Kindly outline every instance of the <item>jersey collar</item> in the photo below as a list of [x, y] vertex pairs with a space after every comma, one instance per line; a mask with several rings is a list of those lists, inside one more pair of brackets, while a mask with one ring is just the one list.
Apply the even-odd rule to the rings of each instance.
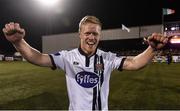
[[[79, 46], [78, 50], [80, 53], [81, 54], [87, 57], [88, 57], [88, 55], [82, 50], [80, 46]], [[89, 56], [89, 58], [96, 54], [97, 50], [97, 47], [95, 51], [91, 56]]]

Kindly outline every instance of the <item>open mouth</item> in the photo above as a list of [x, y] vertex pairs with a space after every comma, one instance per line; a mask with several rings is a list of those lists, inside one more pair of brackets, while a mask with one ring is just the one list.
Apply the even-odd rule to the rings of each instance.
[[95, 40], [88, 40], [87, 39], [86, 44], [91, 45], [91, 46], [96, 44], [98, 42]]
[[95, 42], [87, 42], [88, 45], [95, 45], [97, 43]]

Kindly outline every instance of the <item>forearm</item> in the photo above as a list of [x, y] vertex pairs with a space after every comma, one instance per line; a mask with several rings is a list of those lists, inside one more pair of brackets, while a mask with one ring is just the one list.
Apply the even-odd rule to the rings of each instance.
[[137, 70], [142, 68], [152, 60], [156, 53], [155, 49], [156, 50], [159, 50], [163, 48], [168, 42], [168, 38], [163, 36], [162, 34], [154, 33], [152, 35], [148, 37], [147, 42], [149, 45], [149, 47], [142, 53], [133, 58], [128, 58], [124, 61], [123, 68], [123, 69], [128, 70]]
[[135, 65], [133, 66], [136, 66], [136, 69], [139, 69], [145, 66], [150, 62], [151, 62], [151, 61], [155, 55], [156, 51], [154, 51], [154, 50], [150, 45], [145, 51], [133, 58], [133, 61]]
[[142, 68], [151, 61], [155, 54], [155, 51], [149, 46], [145, 51], [138, 55], [132, 58], [133, 57], [127, 57], [123, 65], [123, 69], [126, 70], [137, 70]]
[[36, 65], [43, 66], [52, 67], [52, 64], [50, 58], [48, 54], [43, 54], [37, 50], [33, 48], [23, 39], [25, 35], [25, 30], [23, 28], [22, 29], [18, 23], [10, 22], [10, 23], [5, 25], [5, 29], [4, 27], [3, 30], [5, 36], [7, 40], [11, 42], [17, 50], [18, 51], [19, 51], [24, 58], [31, 63]]
[[43, 54], [37, 50], [33, 48], [23, 39], [21, 40], [17, 43], [13, 43], [13, 44], [17, 51], [19, 51], [24, 58], [29, 62], [36, 65], [43, 66], [51, 66], [50, 62], [49, 62], [50, 60], [47, 61], [47, 56], [48, 56], [47, 54]]

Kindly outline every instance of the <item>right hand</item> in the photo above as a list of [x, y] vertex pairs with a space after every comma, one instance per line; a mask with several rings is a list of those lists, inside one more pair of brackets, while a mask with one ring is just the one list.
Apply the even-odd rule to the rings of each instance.
[[3, 29], [4, 34], [7, 40], [11, 42], [12, 43], [17, 43], [23, 39], [25, 35], [25, 30], [23, 28], [22, 29], [18, 23], [11, 22], [7, 24], [6, 24], [4, 28]]

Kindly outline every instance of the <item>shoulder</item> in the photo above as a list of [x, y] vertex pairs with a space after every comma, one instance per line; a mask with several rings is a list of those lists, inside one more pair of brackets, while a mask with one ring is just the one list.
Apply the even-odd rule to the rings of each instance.
[[65, 57], [73, 55], [77, 53], [79, 51], [77, 49], [74, 49], [70, 50], [63, 50], [53, 53], [49, 54], [54, 56], [58, 56], [61, 57], [59, 56], [63, 57], [64, 56]]
[[76, 49], [68, 50], [64, 50], [57, 52], [64, 55], [69, 55], [74, 54], [78, 52], [78, 51], [77, 47]]
[[98, 55], [103, 57], [105, 59], [110, 60], [116, 57], [118, 57], [117, 54], [109, 51], [108, 52], [98, 49], [97, 52]]

